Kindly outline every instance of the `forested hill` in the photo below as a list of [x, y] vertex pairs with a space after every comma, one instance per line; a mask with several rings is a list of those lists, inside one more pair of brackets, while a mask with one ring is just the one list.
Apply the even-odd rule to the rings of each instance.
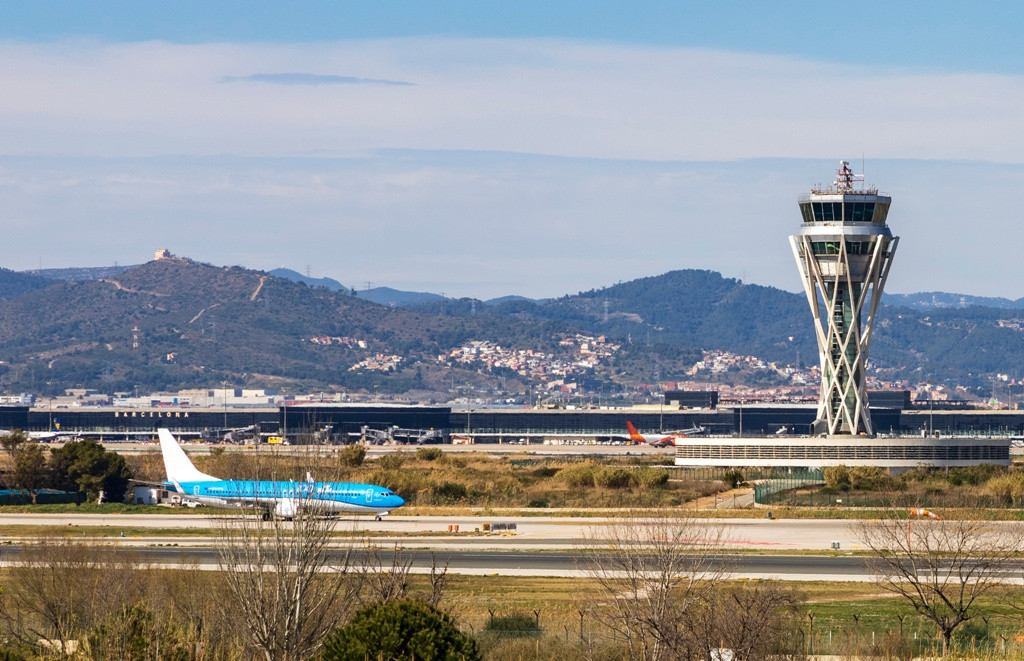
[[32, 291], [46, 287], [50, 285], [51, 281], [42, 277], [14, 271], [0, 267], [0, 301], [17, 297]]
[[[488, 340], [505, 345], [526, 341], [541, 348], [554, 346], [563, 330], [542, 319], [511, 319], [499, 325], [486, 318], [463, 318], [385, 307], [344, 292], [329, 291], [239, 267], [221, 268], [179, 259], [153, 261], [102, 281], [56, 283], [0, 303], [0, 379], [8, 388], [43, 392], [81, 385], [106, 391], [220, 386], [227, 383], [239, 387], [345, 388], [401, 392], [417, 389], [435, 390], [454, 377], [436, 368], [438, 354], [472, 340]], [[402, 357], [391, 369], [350, 369], [380, 355]], [[139, 327], [140, 348], [132, 349], [133, 326]]]
[[[155, 261], [98, 281], [49, 283], [20, 274], [0, 271], [0, 291], [10, 292], [0, 305], [0, 384], [14, 391], [55, 392], [78, 385], [107, 391], [221, 386], [364, 390], [370, 392], [425, 391], [445, 395], [462, 383], [486, 393], [501, 384], [509, 391], [543, 388], [542, 379], [509, 370], [439, 361], [439, 357], [474, 340], [544, 354], [550, 360], [574, 361], [559, 341], [574, 334], [604, 335], [621, 344], [622, 349], [583, 380], [590, 387], [613, 389], [618, 385], [679, 380], [705, 350], [719, 349], [785, 364], [816, 363], [816, 348], [805, 296], [745, 283], [708, 271], [677, 271], [542, 302], [514, 299], [491, 305], [469, 299], [441, 299], [408, 308], [383, 306], [347, 291], [332, 291], [237, 267], [224, 268], [173, 259]], [[884, 377], [986, 383], [996, 372], [1019, 378], [1024, 347], [1024, 312], [986, 307], [922, 310], [882, 306], [872, 347], [872, 365]], [[132, 350], [133, 328], [138, 324], [141, 347]]]
[[711, 271], [697, 270], [680, 270], [561, 298], [543, 307], [543, 314], [551, 319], [572, 320], [592, 328], [603, 327], [615, 335], [629, 334], [634, 342], [682, 345], [729, 350], [736, 353], [789, 363], [796, 362], [798, 353], [810, 359], [816, 351], [805, 297], [769, 287], [744, 284]]

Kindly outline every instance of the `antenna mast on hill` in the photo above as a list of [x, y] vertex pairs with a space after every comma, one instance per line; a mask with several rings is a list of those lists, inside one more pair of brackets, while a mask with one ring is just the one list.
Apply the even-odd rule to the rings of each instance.
[[137, 322], [133, 324], [132, 333], [132, 350], [137, 352], [140, 348], [140, 339], [141, 333], [139, 328]]

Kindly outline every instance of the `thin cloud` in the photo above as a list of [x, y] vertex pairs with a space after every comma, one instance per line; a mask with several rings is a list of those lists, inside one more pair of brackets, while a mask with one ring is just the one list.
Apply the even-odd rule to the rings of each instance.
[[413, 86], [411, 82], [382, 79], [371, 79], [348, 76], [315, 74], [307, 73], [258, 73], [245, 76], [226, 76], [219, 79], [220, 83], [250, 82], [265, 83], [283, 85], [373, 85], [396, 86]]

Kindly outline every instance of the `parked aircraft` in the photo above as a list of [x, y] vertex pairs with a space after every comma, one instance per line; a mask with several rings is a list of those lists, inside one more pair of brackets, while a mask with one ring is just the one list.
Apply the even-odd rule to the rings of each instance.
[[636, 443], [645, 443], [654, 447], [675, 446], [678, 439], [686, 438], [691, 435], [700, 435], [706, 432], [705, 427], [694, 427], [689, 429], [667, 433], [649, 434], [641, 434], [631, 421], [627, 421], [627, 428], [629, 432], [630, 440]]
[[377, 519], [404, 505], [404, 500], [389, 489], [373, 484], [337, 482], [315, 482], [307, 472], [307, 481], [224, 480], [202, 473], [197, 469], [168, 429], [159, 429], [158, 433], [168, 482], [172, 484], [175, 490], [189, 499], [206, 505], [219, 506], [235, 506], [262, 509], [267, 517], [273, 515], [282, 518], [293, 518], [303, 508], [316, 508], [317, 512], [332, 513], [342, 512], [375, 514]]
[[[73, 440], [78, 436], [77, 432], [40, 431], [30, 431], [28, 432], [23, 432], [28, 439], [32, 441], [43, 442], [47, 442], [59, 440]], [[6, 436], [20, 430], [0, 430], [0, 436]]]

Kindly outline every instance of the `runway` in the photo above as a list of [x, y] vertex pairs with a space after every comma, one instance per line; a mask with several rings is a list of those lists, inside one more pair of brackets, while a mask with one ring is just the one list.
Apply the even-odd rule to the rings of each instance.
[[[588, 539], [601, 539], [608, 536], [608, 527], [623, 523], [625, 519], [606, 516], [583, 517], [575, 516], [413, 516], [391, 515], [378, 522], [369, 517], [340, 518], [336, 525], [336, 532], [387, 540], [392, 535], [405, 546], [431, 548], [519, 548], [537, 550], [567, 550]], [[724, 529], [724, 547], [735, 549], [757, 549], [777, 551], [830, 551], [836, 541], [842, 551], [859, 549], [849, 520], [692, 519], [689, 525]], [[145, 529], [159, 529], [164, 542], [176, 530], [182, 530], [184, 539], [196, 540], [198, 531], [213, 531], [231, 522], [232, 516], [207, 516], [199, 513], [157, 515], [25, 514], [0, 514], [0, 527], [44, 527], [59, 530], [106, 528], [117, 537], [119, 529], [130, 529], [133, 537], [144, 537]], [[484, 534], [485, 524], [516, 524], [514, 533]], [[653, 521], [648, 518], [629, 520], [629, 525], [641, 525]]]
[[[487, 552], [453, 550], [432, 552], [420, 549], [402, 549], [396, 552], [411, 563], [411, 573], [428, 573], [432, 565], [445, 566], [452, 574], [549, 577], [585, 577], [593, 575], [593, 569], [582, 553], [554, 552], [491, 551]], [[850, 556], [723, 555], [715, 557], [709, 571], [722, 571], [727, 577], [735, 578], [795, 580], [867, 581], [872, 579], [863, 558]], [[209, 546], [172, 548], [166, 547], [141, 546], [131, 548], [142, 563], [163, 567], [194, 566], [209, 570], [219, 569], [218, 550]], [[0, 565], [17, 564], [22, 546], [14, 544], [0, 549]], [[380, 562], [379, 567], [390, 568], [396, 551], [392, 548], [383, 548], [376, 552]], [[365, 550], [357, 547], [352, 553], [351, 560], [356, 566], [363, 565], [368, 555]], [[335, 548], [331, 554], [332, 567], [341, 566], [346, 550]]]
[[[484, 575], [552, 576], [588, 576], [587, 567], [581, 563], [584, 548], [613, 552], [609, 525], [657, 525], [650, 519], [630, 520], [601, 517], [544, 517], [390, 516], [379, 522], [365, 516], [337, 520], [334, 554], [343, 554], [347, 548], [358, 556], [373, 547], [386, 567], [396, 551], [412, 560], [412, 572], [428, 572], [434, 556], [453, 573]], [[688, 525], [720, 529], [725, 533], [714, 566], [734, 578], [835, 581], [869, 581], [873, 579], [858, 545], [850, 520], [693, 519]], [[238, 523], [239, 515], [162, 514], [158, 515], [28, 514], [0, 514], [0, 564], [16, 563], [19, 551], [33, 536], [50, 532], [84, 536], [91, 543], [120, 545], [132, 548], [145, 563], [166, 567], [195, 562], [204, 569], [217, 570], [218, 529]], [[515, 524], [515, 531], [485, 534], [484, 524]], [[1020, 577], [1021, 567], [1008, 568], [1008, 576]], [[699, 537], [700, 530], [688, 529]]]

